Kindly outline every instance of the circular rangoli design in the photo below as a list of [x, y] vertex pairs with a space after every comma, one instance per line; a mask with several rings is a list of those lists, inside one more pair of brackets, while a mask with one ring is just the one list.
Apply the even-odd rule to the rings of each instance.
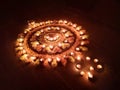
[[[87, 45], [89, 44], [88, 35], [86, 32], [86, 30], [81, 27], [83, 26], [80, 26], [71, 22], [69, 22], [66, 20], [48, 20], [50, 21], [40, 22], [38, 23], [34, 22], [28, 23], [28, 27], [24, 30], [24, 32], [18, 35], [18, 39], [17, 39], [15, 47], [17, 55], [20, 59], [22, 61], [35, 65], [41, 65], [41, 64], [45, 67], [55, 67], [59, 65], [60, 62], [64, 67], [68, 62], [70, 62], [74, 63], [76, 69], [79, 70], [81, 76], [85, 75], [86, 73], [89, 78], [93, 78], [92, 71], [96, 69], [100, 70], [101, 68], [102, 70], [102, 65], [99, 64], [99, 60], [97, 59], [93, 59], [92, 61], [95, 65], [94, 66], [96, 67], [91, 66], [91, 62], [90, 63], [91, 57], [87, 56], [84, 55], [84, 52], [88, 51]], [[86, 61], [87, 63], [87, 64], [85, 63]], [[86, 71], [87, 70], [89, 71]]]

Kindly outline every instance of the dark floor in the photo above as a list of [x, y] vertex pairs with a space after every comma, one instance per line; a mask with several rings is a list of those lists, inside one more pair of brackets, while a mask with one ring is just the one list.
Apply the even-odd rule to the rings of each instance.
[[[120, 74], [120, 66], [119, 68], [120, 60], [119, 55], [120, 47], [119, 49], [120, 43], [119, 37], [120, 29], [120, 1], [118, 0], [65, 0], [61, 1], [54, 0], [30, 1], [13, 1], [5, 0], [0, 2], [0, 28], [1, 33], [0, 34], [1, 38], [0, 47], [1, 45], [0, 54], [0, 86], [1, 90], [56, 90], [116, 90], [114, 89], [119, 90], [120, 86], [119, 87], [120, 82], [119, 78]], [[97, 57], [101, 59], [104, 64], [105, 68], [104, 74], [100, 74], [98, 79], [99, 80], [94, 83], [87, 83], [83, 81], [79, 77], [74, 75], [70, 70], [69, 65], [66, 66], [68, 67], [63, 67], [57, 68], [54, 70], [47, 70], [36, 68], [28, 68], [27, 65], [19, 64], [19, 63], [15, 57], [14, 48], [14, 43], [17, 37], [17, 34], [23, 31], [27, 24], [28, 20], [34, 20], [38, 21], [47, 20], [49, 19], [66, 19], [79, 24], [86, 28], [90, 36], [90, 48], [89, 52], [95, 57]]]

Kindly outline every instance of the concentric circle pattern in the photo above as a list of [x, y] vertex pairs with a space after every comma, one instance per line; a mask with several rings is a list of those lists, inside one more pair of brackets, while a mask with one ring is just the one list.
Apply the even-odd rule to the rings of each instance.
[[[33, 22], [29, 23], [28, 27], [29, 28], [25, 29], [24, 33], [20, 34], [17, 40], [16, 45], [16, 49], [17, 53], [21, 60], [26, 61], [24, 62], [29, 62], [38, 64], [40, 61], [45, 62], [50, 62], [55, 64], [56, 66], [58, 61], [62, 63], [64, 66], [67, 62], [68, 58], [72, 58], [73, 54], [74, 54], [76, 58], [79, 55], [81, 55], [81, 52], [86, 51], [87, 51], [87, 47], [83, 46], [86, 44], [88, 44], [88, 35], [86, 35], [86, 30], [83, 30], [82, 27], [72, 23], [65, 20], [52, 20], [54, 21], [49, 21], [37, 23]], [[52, 65], [51, 63], [50, 65]]]
[[[18, 38], [16, 42], [16, 48], [15, 46], [16, 52], [18, 57], [20, 57], [20, 60], [31, 64], [34, 65], [42, 65], [45, 67], [55, 67], [59, 65], [59, 64], [65, 66], [67, 62], [70, 62], [75, 63], [75, 68], [79, 70], [80, 70], [80, 74], [81, 76], [85, 74], [86, 73], [90, 79], [91, 78], [93, 77], [91, 73], [92, 72], [86, 72], [86, 68], [90, 69], [90, 71], [94, 71], [94, 67], [89, 65], [91, 64], [88, 62], [92, 59], [91, 58], [87, 56], [84, 56], [84, 52], [88, 51], [87, 44], [89, 44], [88, 37], [87, 33], [86, 35], [86, 30], [83, 29], [82, 26], [80, 26], [71, 22], [69, 22], [66, 20], [50, 20], [48, 21], [36, 23], [34, 22], [28, 23], [28, 27], [24, 30], [24, 32], [18, 35]], [[97, 69], [102, 69], [102, 65], [98, 64]], [[95, 63], [98, 63], [98, 59], [93, 59], [94, 64]], [[84, 66], [84, 70], [83, 68]]]

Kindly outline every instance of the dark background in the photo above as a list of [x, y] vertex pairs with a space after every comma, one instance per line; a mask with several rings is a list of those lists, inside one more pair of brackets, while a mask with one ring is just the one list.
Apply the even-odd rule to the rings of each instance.
[[[44, 0], [34, 1], [36, 0], [21, 1], [15, 0], [17, 1], [9, 0], [0, 1], [0, 56], [0, 90], [119, 90], [120, 88], [119, 75], [120, 77], [120, 60], [119, 56], [120, 52], [120, 39], [119, 41], [120, 35], [120, 1], [118, 0], [62, 0], [64, 1], [60, 0], [59, 1], [55, 0]], [[89, 32], [90, 36], [90, 48], [89, 52], [95, 57], [99, 57], [104, 64], [105, 68], [103, 74], [98, 75], [98, 79], [95, 83], [81, 81], [83, 80], [78, 76], [74, 75], [74, 74], [70, 69], [69, 64], [65, 67], [61, 67], [51, 70], [42, 69], [38, 68], [26, 67], [28, 66], [20, 63], [22, 62], [18, 62], [15, 56], [14, 47], [14, 43], [16, 39], [18, 34], [23, 31], [26, 26], [28, 21], [34, 20], [38, 21], [47, 20], [50, 19], [64, 19], [69, 20], [73, 22], [75, 22], [83, 26]]]

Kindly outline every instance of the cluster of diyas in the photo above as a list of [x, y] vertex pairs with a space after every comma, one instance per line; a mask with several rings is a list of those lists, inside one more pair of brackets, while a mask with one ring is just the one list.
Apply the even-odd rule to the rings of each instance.
[[103, 65], [101, 65], [101, 62], [96, 58], [92, 58], [88, 56], [83, 56], [85, 57], [78, 60], [80, 61], [76, 61], [75, 66], [74, 64], [74, 69], [77, 73], [78, 71], [80, 75], [81, 76], [85, 78], [90, 80], [95, 81], [95, 78], [97, 78], [93, 75], [97, 75], [97, 72], [99, 72], [103, 71]]
[[[83, 76], [86, 72], [88, 76], [88, 77], [92, 78], [93, 76], [91, 73], [94, 69], [93, 65], [89, 67], [90, 71], [91, 72], [88, 72], [83, 69], [81, 69], [82, 67], [82, 63], [85, 68], [89, 66], [90, 65], [84, 66], [85, 62], [86, 59], [88, 61], [92, 58], [88, 57], [85, 58], [84, 53], [84, 52], [88, 51], [87, 44], [89, 44], [88, 36], [85, 29], [82, 28], [82, 26], [78, 26], [78, 25], [71, 22], [69, 22], [66, 20], [50, 20], [48, 21], [43, 22], [35, 23], [37, 22], [32, 22], [28, 23], [28, 25], [27, 29], [24, 30], [24, 33], [19, 34], [16, 43], [16, 47], [15, 47], [17, 55], [22, 61], [29, 63], [33, 65], [43, 65], [43, 66], [48, 68], [53, 67], [57, 67], [55, 66], [61, 65], [65, 66], [67, 62], [71, 62], [75, 64], [76, 69], [80, 70], [80, 75], [82, 75]], [[98, 64], [97, 67], [97, 69], [102, 69], [102, 65]], [[94, 62], [97, 63], [98, 61], [98, 59], [94, 59]], [[82, 71], [83, 70], [85, 71]]]

